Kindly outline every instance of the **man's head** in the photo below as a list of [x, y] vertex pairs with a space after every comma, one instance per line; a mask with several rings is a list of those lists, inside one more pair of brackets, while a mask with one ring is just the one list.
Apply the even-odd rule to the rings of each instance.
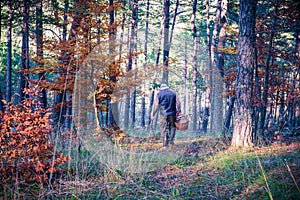
[[162, 83], [160, 87], [160, 90], [167, 89], [169, 88], [167, 84], [163, 83]]

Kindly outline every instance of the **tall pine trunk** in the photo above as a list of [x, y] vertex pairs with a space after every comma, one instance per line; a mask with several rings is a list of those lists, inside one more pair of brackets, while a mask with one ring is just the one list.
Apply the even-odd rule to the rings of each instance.
[[0, 1], [0, 39], [1, 41], [2, 31], [2, 1]]
[[187, 90], [188, 92], [187, 86], [188, 70], [188, 62], [187, 45], [187, 37], [185, 37], [184, 59], [184, 64], [183, 68], [184, 76], [184, 86], [183, 103], [183, 113], [187, 113]]
[[176, 22], [176, 18], [179, 13], [177, 13], [177, 12], [179, 5], [179, 0], [176, 0], [175, 8], [174, 12], [174, 16], [173, 18], [171, 30], [170, 34], [169, 45], [169, 51], [171, 48], [172, 42], [174, 29], [175, 27]]
[[[145, 31], [145, 35], [144, 52], [144, 57], [143, 70], [146, 70], [148, 51], [147, 53], [148, 47], [148, 41], [149, 23], [149, 16], [150, 0], [147, 0], [146, 13]], [[145, 84], [144, 82], [143, 89], [142, 99], [141, 108], [141, 126], [144, 127], [145, 127], [146, 123], [145, 121], [146, 111], [145, 91]]]
[[192, 117], [193, 117], [192, 121], [193, 126], [192, 127], [193, 131], [196, 131], [197, 127], [197, 87], [197, 75], [198, 71], [197, 62], [197, 30], [195, 22], [196, 20], [197, 1], [198, 0], [194, 0], [193, 6], [193, 10], [192, 15], [191, 24], [193, 35], [193, 43], [194, 47], [193, 54], [193, 92], [193, 102], [192, 107], [193, 105], [192, 113], [193, 113]]
[[[109, 0], [109, 6], [111, 9], [109, 13], [109, 27], [110, 25], [109, 32], [109, 53], [114, 56], [115, 50], [116, 28], [115, 19], [115, 13], [114, 0]], [[110, 97], [107, 101], [108, 108], [107, 119], [108, 127], [111, 128], [115, 129], [119, 129], [119, 126], [118, 126], [116, 121], [115, 120], [114, 113], [118, 113], [118, 109], [117, 104], [113, 104], [112, 105], [111, 100]], [[114, 87], [116, 83], [116, 75], [113, 68], [112, 70], [111, 67], [112, 69], [115, 65], [115, 60], [113, 60], [111, 66], [110, 66], [111, 73], [110, 71], [110, 76], [109, 78], [112, 83], [110, 84]]]
[[[259, 71], [258, 58], [258, 48], [256, 48], [255, 51], [255, 61], [254, 74], [255, 78], [254, 79], [256, 87], [254, 88], [254, 92], [256, 95], [257, 96], [253, 98], [259, 98], [255, 100], [257, 101], [257, 100], [261, 101], [261, 95], [262, 89], [260, 83]], [[258, 138], [257, 137], [258, 123], [259, 121], [260, 111], [258, 106], [255, 106], [253, 109], [253, 129], [254, 137]]]
[[29, 69], [29, 2], [28, 0], [24, 0], [23, 9], [23, 13], [22, 32], [22, 44], [21, 61], [20, 80], [19, 93], [20, 97], [18, 99], [18, 103], [25, 98], [25, 96], [24, 89], [28, 87], [28, 79], [27, 75], [25, 75], [24, 71], [28, 69]]
[[208, 83], [208, 86], [206, 90], [205, 101], [205, 106], [204, 110], [203, 115], [202, 129], [203, 133], [207, 133], [209, 121], [210, 105], [211, 99], [212, 79], [212, 65], [211, 60], [212, 62], [211, 52], [211, 48], [210, 29], [210, 22], [209, 17], [210, 19], [209, 10], [210, 7], [209, 0], [206, 0], [206, 37], [207, 43], [206, 47], [207, 53], [207, 68], [206, 79]]
[[[37, 47], [36, 51], [40, 67], [42, 68], [44, 67], [43, 60], [43, 13], [42, 5], [43, 7], [43, 1], [39, 1], [36, 5], [36, 43]], [[40, 99], [43, 106], [44, 107], [48, 106], [47, 105], [46, 89], [44, 87], [41, 92], [41, 96]], [[39, 76], [40, 82], [42, 82], [42, 84], [45, 80], [45, 75], [44, 73], [40, 73]]]
[[[131, 26], [129, 44], [129, 54], [128, 63], [126, 69], [127, 72], [131, 71], [133, 67], [134, 58], [135, 44], [135, 40], [137, 25], [137, 11], [138, 1], [134, 0], [133, 4], [131, 5], [132, 13]], [[133, 125], [135, 121], [135, 90], [134, 90], [131, 95], [131, 91], [128, 91], [125, 101], [124, 125], [125, 129], [129, 129], [129, 124]], [[131, 96], [131, 101], [130, 99]]]
[[[164, 21], [165, 15], [163, 14], [162, 16], [160, 29], [158, 39], [158, 43], [156, 53], [155, 65], [153, 66], [156, 68], [158, 68], [159, 60], [160, 60], [161, 50], [162, 37], [164, 28]], [[155, 90], [157, 86], [156, 83], [153, 83], [152, 85], [152, 89], [150, 97], [149, 112], [149, 121], [148, 125], [150, 125], [151, 121], [151, 113], [154, 101], [155, 94]]]
[[[298, 62], [300, 61], [300, 33], [299, 29], [297, 30], [296, 30], [294, 34], [296, 39], [295, 51], [296, 53]], [[299, 127], [300, 125], [300, 101], [296, 101], [294, 107], [295, 116], [296, 120], [295, 121], [295, 127]], [[299, 89], [300, 85], [300, 65], [298, 64], [297, 71], [295, 77], [295, 86], [294, 90], [298, 87]], [[300, 27], [300, 15], [298, 15], [297, 22], [297, 26], [295, 27]], [[300, 9], [300, 5], [298, 2], [297, 6], [298, 10]]]
[[253, 121], [252, 115], [253, 113], [253, 71], [255, 63], [255, 22], [257, 1], [249, 0], [240, 1], [239, 33], [238, 40], [237, 70], [236, 75], [236, 92], [235, 111], [234, 109], [235, 116], [234, 127], [232, 141], [232, 146], [243, 146], [247, 147], [253, 145], [252, 131]]
[[[61, 125], [62, 125], [65, 118], [64, 117], [66, 113], [65, 104], [64, 105], [65, 97], [65, 91], [63, 88], [63, 91], [59, 91], [59, 93], [55, 95], [54, 100], [55, 108], [57, 109], [54, 109], [54, 120], [53, 120], [55, 128], [59, 129]], [[68, 21], [67, 17], [67, 13], [69, 9], [69, 0], [64, 0], [64, 11], [62, 35], [62, 40], [65, 41], [67, 40], [67, 25]], [[62, 54], [62, 58], [64, 57], [66, 56], [66, 50], [63, 50]], [[64, 64], [64, 60], [62, 59], [60, 61], [61, 64]]]
[[[133, 4], [132, 17], [133, 24], [134, 26], [132, 30], [133, 34], [133, 53], [134, 55], [137, 51], [137, 39], [138, 21], [138, 0], [134, 0]], [[136, 100], [137, 92], [135, 87], [133, 91], [132, 90], [131, 103], [131, 128], [134, 128], [136, 119]], [[137, 60], [137, 56], [135, 54], [132, 59], [133, 59], [133, 65], [135, 68], [135, 70], [138, 70]], [[134, 76], [136, 76], [135, 74]]]
[[[4, 112], [4, 106], [2, 100], [3, 100], [3, 96], [2, 91], [0, 86], [0, 112]], [[1, 123], [1, 119], [0, 121]]]
[[212, 55], [213, 73], [212, 85], [211, 96], [211, 131], [214, 133], [221, 134], [223, 130], [223, 100], [222, 96], [223, 90], [223, 81], [222, 81], [224, 62], [224, 58], [223, 54], [218, 50], [224, 46], [225, 32], [226, 20], [227, 4], [227, 0], [218, 0], [218, 7], [216, 12], [216, 16], [212, 44], [213, 50], [211, 51]]
[[[300, 59], [300, 33], [299, 29], [295, 29], [294, 32], [295, 42], [295, 46], [294, 53], [296, 56], [296, 60], [294, 64], [298, 68], [292, 73], [291, 77], [292, 81], [291, 87], [289, 93], [289, 98], [287, 106], [288, 113], [287, 120], [289, 124], [289, 130], [296, 134], [300, 132], [299, 126], [300, 120], [300, 107], [299, 109], [300, 103], [296, 99], [295, 95], [297, 92], [297, 88], [299, 88], [300, 86], [300, 67], [299, 63]], [[296, 27], [300, 27], [300, 15], [298, 15], [296, 21]], [[297, 5], [298, 11], [300, 8], [300, 3], [298, 3]]]
[[272, 57], [273, 45], [274, 35], [276, 24], [277, 19], [276, 15], [278, 11], [278, 6], [279, 5], [275, 4], [275, 8], [274, 15], [275, 15], [272, 19], [272, 24], [273, 30], [271, 31], [269, 43], [267, 59], [266, 58], [266, 63], [264, 76], [263, 89], [262, 100], [262, 104], [260, 108], [260, 117], [258, 123], [258, 136], [262, 139], [265, 137], [264, 134], [266, 117], [268, 104], [268, 98], [269, 82], [270, 68], [272, 64]]
[[233, 97], [230, 97], [228, 108], [225, 115], [224, 123], [224, 127], [223, 134], [226, 139], [226, 133], [230, 132], [231, 119], [233, 114], [234, 103], [235, 101], [235, 96], [231, 96]]
[[162, 81], [168, 84], [168, 77], [169, 53], [170, 48], [169, 37], [169, 30], [170, 22], [169, 24], [170, 19], [170, 15], [169, 11], [170, 7], [170, 0], [164, 0], [164, 9], [163, 7], [164, 15], [164, 35], [163, 52], [163, 70]]
[[6, 76], [6, 94], [5, 98], [6, 102], [10, 102], [11, 101], [12, 87], [12, 35], [11, 37], [12, 31], [12, 3], [10, 0], [8, 3], [8, 9], [7, 34], [7, 57]]

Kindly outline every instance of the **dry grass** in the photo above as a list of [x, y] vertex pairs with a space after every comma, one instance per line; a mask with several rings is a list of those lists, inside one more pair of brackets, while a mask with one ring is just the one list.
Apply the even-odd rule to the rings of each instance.
[[[28, 196], [28, 190], [34, 199], [47, 197], [51, 199], [271, 199], [300, 199], [299, 186], [300, 182], [300, 143], [298, 139], [287, 139], [283, 141], [278, 141], [267, 147], [257, 147], [249, 149], [229, 148], [229, 141], [219, 138], [201, 137], [197, 139], [189, 138], [177, 139], [175, 145], [168, 149], [161, 149], [161, 141], [155, 137], [132, 137], [125, 140], [111, 150], [111, 146], [99, 145], [96, 140], [85, 145], [81, 152], [72, 152], [71, 170], [68, 176], [62, 176], [53, 183], [51, 188], [28, 185], [21, 188], [19, 197], [23, 197], [26, 191]], [[134, 157], [137, 153], [140, 156]]]

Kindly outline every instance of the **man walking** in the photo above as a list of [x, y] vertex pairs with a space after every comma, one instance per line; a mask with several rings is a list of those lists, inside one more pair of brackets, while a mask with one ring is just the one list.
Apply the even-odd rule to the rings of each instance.
[[176, 130], [175, 124], [176, 116], [180, 115], [181, 111], [181, 107], [179, 99], [175, 91], [171, 90], [166, 84], [161, 84], [160, 89], [154, 101], [154, 102], [151, 114], [151, 118], [153, 122], [153, 120], [157, 111], [159, 110], [159, 117], [160, 129], [163, 146], [163, 147], [167, 147], [169, 144], [174, 145], [175, 132]]

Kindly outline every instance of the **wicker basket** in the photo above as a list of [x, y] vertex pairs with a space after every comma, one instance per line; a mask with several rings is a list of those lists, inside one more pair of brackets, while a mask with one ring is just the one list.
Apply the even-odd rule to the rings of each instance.
[[177, 130], [187, 130], [188, 128], [189, 121], [187, 117], [183, 115], [179, 116], [176, 118], [176, 120], [175, 125]]

